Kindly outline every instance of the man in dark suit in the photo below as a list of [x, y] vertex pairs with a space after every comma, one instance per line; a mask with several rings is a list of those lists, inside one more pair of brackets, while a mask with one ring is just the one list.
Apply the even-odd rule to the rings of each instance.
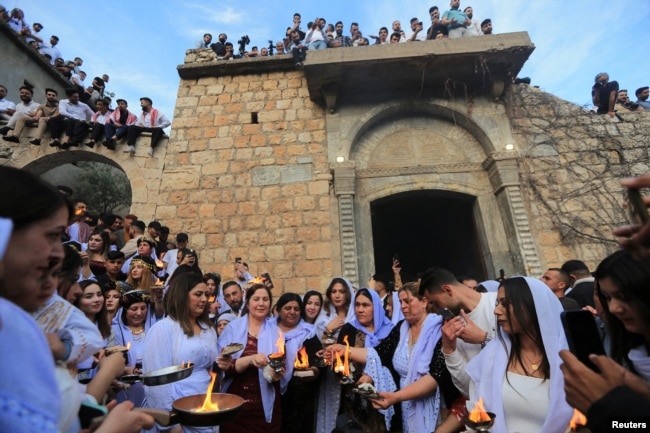
[[577, 301], [581, 308], [588, 305], [595, 308], [593, 296], [594, 296], [594, 279], [585, 263], [579, 260], [569, 260], [562, 265], [561, 269], [569, 275], [571, 279], [571, 289], [566, 291], [565, 295]]

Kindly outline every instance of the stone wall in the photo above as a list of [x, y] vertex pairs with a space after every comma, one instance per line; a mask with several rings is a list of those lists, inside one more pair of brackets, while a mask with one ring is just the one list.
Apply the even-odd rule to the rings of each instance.
[[189, 234], [191, 246], [200, 249], [200, 265], [206, 270], [217, 270], [226, 278], [233, 275], [232, 264], [235, 257], [241, 257], [251, 265], [251, 272], [257, 275], [268, 271], [274, 278], [278, 292], [287, 291], [303, 292], [309, 288], [323, 288], [336, 272], [337, 242], [335, 232], [338, 222], [332, 218], [331, 175], [328, 167], [324, 110], [310, 101], [303, 73], [290, 69], [282, 71], [207, 77], [181, 80], [156, 213], [156, 217], [167, 224], [173, 233], [184, 231]]
[[650, 113], [624, 113], [614, 118], [598, 115], [530, 86], [519, 85], [511, 87], [507, 93], [506, 103], [514, 136], [521, 154], [519, 166], [531, 226], [543, 266], [550, 267], [561, 265], [563, 261], [573, 258], [583, 259], [592, 269], [606, 255], [616, 250], [617, 246], [611, 229], [627, 221], [626, 213], [622, 207], [626, 195], [618, 182], [621, 177], [641, 175], [650, 171], [649, 147]]

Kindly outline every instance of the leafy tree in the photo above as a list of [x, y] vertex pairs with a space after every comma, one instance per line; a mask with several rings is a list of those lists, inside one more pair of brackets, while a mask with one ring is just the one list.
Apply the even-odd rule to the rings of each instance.
[[131, 187], [128, 179], [126, 175], [118, 169], [106, 164], [94, 162], [80, 162], [76, 165], [84, 171], [77, 177], [75, 189], [75, 197], [82, 197], [88, 201], [88, 207], [91, 212], [102, 213], [113, 213], [117, 208], [124, 207], [130, 207], [131, 203], [132, 193]]

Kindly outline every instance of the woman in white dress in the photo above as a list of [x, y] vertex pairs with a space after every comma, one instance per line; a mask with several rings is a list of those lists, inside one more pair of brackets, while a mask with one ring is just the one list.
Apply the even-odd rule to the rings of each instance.
[[[143, 369], [144, 373], [163, 368], [178, 365], [184, 362], [194, 363], [192, 374], [186, 379], [165, 385], [155, 386], [145, 386], [145, 406], [170, 411], [175, 400], [187, 396], [206, 393], [211, 379], [209, 372], [217, 356], [217, 335], [208, 316], [208, 290], [201, 275], [190, 273], [178, 276], [170, 285], [164, 299], [167, 317], [159, 321], [148, 331], [144, 346]], [[187, 432], [211, 432], [214, 428], [193, 428], [185, 426], [175, 426], [166, 430], [174, 433]]]
[[470, 400], [476, 402], [482, 396], [486, 410], [496, 414], [495, 426], [490, 430], [495, 433], [516, 432], [548, 432], [565, 431], [573, 412], [572, 408], [566, 403], [563, 376], [560, 370], [559, 351], [567, 346], [560, 318], [563, 309], [557, 297], [539, 280], [526, 277], [513, 277], [503, 281], [499, 287], [495, 312], [499, 326], [497, 335], [467, 366], [467, 371], [471, 378], [470, 387]]

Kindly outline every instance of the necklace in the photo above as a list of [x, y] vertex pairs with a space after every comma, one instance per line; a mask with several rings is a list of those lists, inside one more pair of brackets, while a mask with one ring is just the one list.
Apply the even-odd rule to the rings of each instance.
[[144, 333], [144, 328], [139, 330], [134, 330], [131, 328], [130, 327], [132, 335], [135, 336], [140, 335], [140, 334]]
[[522, 352], [521, 355], [522, 359], [525, 360], [532, 370], [532, 373], [535, 373], [540, 367], [540, 363], [542, 362], [543, 358], [543, 356], [540, 360], [533, 362], [531, 362], [529, 358]]

